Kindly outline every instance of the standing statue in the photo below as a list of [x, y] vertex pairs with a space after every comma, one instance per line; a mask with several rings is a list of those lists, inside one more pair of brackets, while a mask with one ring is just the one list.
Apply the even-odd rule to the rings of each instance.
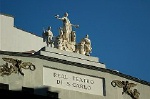
[[81, 54], [88, 56], [90, 56], [91, 50], [92, 52], [91, 42], [88, 35], [86, 35], [86, 37], [81, 40], [81, 42], [75, 45], [75, 51], [73, 52]]
[[65, 38], [63, 36], [63, 30], [60, 26], [59, 31], [59, 36], [61, 39]]
[[48, 29], [43, 31], [43, 37], [44, 41], [46, 41], [47, 46], [53, 47], [53, 34], [51, 30], [51, 27], [49, 25]]
[[89, 39], [89, 35], [85, 35], [87, 36], [81, 41], [86, 43], [84, 45], [85, 55], [90, 56], [90, 54], [92, 50], [91, 44], [91, 40]]
[[75, 31], [73, 31], [71, 32], [71, 36], [70, 39], [71, 37], [71, 42], [76, 42], [76, 35]]
[[92, 51], [91, 42], [88, 35], [86, 35], [86, 37], [82, 39], [79, 43], [76, 43], [76, 31], [73, 30], [73, 27], [78, 28], [79, 26], [80, 25], [75, 25], [71, 23], [68, 17], [68, 13], [67, 12], [63, 14], [65, 15], [61, 17], [59, 15], [55, 15], [55, 18], [62, 21], [62, 26], [58, 28], [59, 34], [58, 36], [53, 36], [53, 34], [51, 30], [51, 26], [50, 28], [49, 26], [47, 30], [44, 29], [43, 34], [43, 41], [46, 42], [48, 48], [49, 46], [55, 48], [56, 48], [60, 50], [72, 52], [82, 54], [88, 56], [90, 56], [90, 54]]
[[63, 24], [63, 29], [64, 39], [68, 41], [69, 43], [70, 40], [70, 36], [72, 31], [72, 27], [73, 25], [76, 29], [77, 27], [78, 29], [79, 25], [75, 25], [71, 24], [70, 20], [68, 18], [68, 14], [67, 11], [61, 19], [59, 16], [60, 15], [57, 15], [54, 17], [60, 20], [62, 20]]

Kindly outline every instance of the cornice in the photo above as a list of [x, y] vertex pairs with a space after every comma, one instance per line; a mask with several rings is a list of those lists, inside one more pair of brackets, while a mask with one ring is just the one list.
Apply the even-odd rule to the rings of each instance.
[[103, 72], [108, 73], [122, 77], [127, 79], [135, 81], [142, 84], [150, 86], [150, 82], [148, 82], [144, 80], [142, 80], [132, 76], [124, 74], [120, 72], [115, 71], [110, 69], [98, 67], [90, 65], [78, 63], [76, 62], [67, 61], [65, 60], [52, 57], [42, 56], [44, 55], [39, 55], [38, 53], [32, 54], [25, 53], [19, 52], [14, 52], [4, 51], [0, 51], [0, 54], [5, 55], [16, 56], [25, 57], [29, 57], [42, 59], [50, 61], [57, 62], [64, 64], [75, 66], [84, 68], [93, 70], [98, 71], [99, 71]]

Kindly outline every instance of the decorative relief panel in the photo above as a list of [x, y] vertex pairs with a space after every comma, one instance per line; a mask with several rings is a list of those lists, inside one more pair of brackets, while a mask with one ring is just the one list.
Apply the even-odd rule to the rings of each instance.
[[0, 65], [0, 72], [1, 76], [7, 75], [7, 76], [12, 74], [13, 73], [19, 73], [24, 76], [24, 72], [23, 74], [22, 69], [28, 69], [32, 71], [33, 71], [37, 68], [35, 68], [35, 64], [34, 66], [31, 62], [24, 62], [21, 60], [10, 58], [2, 58], [6, 63], [2, 65]]
[[138, 84], [130, 83], [127, 81], [125, 81], [113, 80], [111, 83], [112, 86], [114, 87], [118, 86], [116, 87], [123, 88], [123, 90], [122, 94], [126, 93], [127, 94], [131, 96], [132, 98], [133, 99], [139, 99], [139, 96], [140, 94], [137, 89], [133, 89], [132, 87], [134, 87]]

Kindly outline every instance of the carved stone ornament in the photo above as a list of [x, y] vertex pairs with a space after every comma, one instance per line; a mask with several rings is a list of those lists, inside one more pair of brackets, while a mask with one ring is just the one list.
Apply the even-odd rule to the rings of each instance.
[[2, 58], [6, 63], [2, 65], [0, 65], [0, 70], [1, 76], [7, 75], [7, 76], [12, 74], [13, 73], [19, 73], [24, 76], [24, 73], [22, 72], [22, 68], [25, 69], [31, 69], [29, 70], [34, 71], [36, 69], [35, 65], [34, 65], [30, 62], [24, 62], [21, 60], [10, 58]]
[[123, 90], [122, 94], [126, 93], [127, 94], [131, 96], [132, 98], [133, 99], [139, 99], [139, 96], [140, 94], [137, 89], [133, 89], [133, 91], [131, 88], [136, 86], [138, 84], [130, 83], [127, 81], [125, 81], [113, 80], [111, 83], [112, 86], [114, 87], [118, 86], [116, 87], [123, 88]]
[[[73, 30], [73, 28], [78, 28], [79, 26], [80, 25], [75, 25], [71, 23], [68, 17], [69, 14], [67, 12], [63, 15], [65, 16], [60, 17], [59, 15], [55, 15], [55, 18], [62, 21], [63, 24], [61, 28], [60, 26], [58, 30], [59, 34], [58, 36], [53, 36], [53, 34], [51, 30], [51, 28], [46, 30], [44, 28], [43, 33], [43, 39], [44, 43], [46, 41], [48, 47], [52, 47], [56, 48], [60, 50], [64, 50], [67, 51], [81, 54], [85, 55], [90, 56], [91, 50], [92, 49], [91, 46], [91, 42], [87, 35], [85, 35], [87, 36], [80, 41], [82, 42], [76, 43], [76, 31]], [[49, 34], [51, 35], [46, 35]]]

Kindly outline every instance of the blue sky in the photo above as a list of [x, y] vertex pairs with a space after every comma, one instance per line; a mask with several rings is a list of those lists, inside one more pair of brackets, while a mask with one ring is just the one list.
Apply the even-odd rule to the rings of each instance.
[[56, 37], [58, 34], [58, 27], [62, 26], [62, 22], [54, 17], [57, 13], [58, 15], [63, 16], [65, 12], [68, 12], [71, 23], [80, 25], [80, 27], [74, 30], [76, 31], [77, 41], [78, 43], [87, 33], [92, 43], [92, 52], [91, 56], [98, 57], [100, 61], [106, 65], [106, 68], [119, 71], [122, 73], [150, 82], [150, 0], [14, 0], [0, 0], [0, 12], [6, 14], [12, 15], [15, 19], [15, 25], [16, 27], [32, 33], [41, 36], [44, 27], [46, 30], [48, 26], [51, 26], [54, 34]]

